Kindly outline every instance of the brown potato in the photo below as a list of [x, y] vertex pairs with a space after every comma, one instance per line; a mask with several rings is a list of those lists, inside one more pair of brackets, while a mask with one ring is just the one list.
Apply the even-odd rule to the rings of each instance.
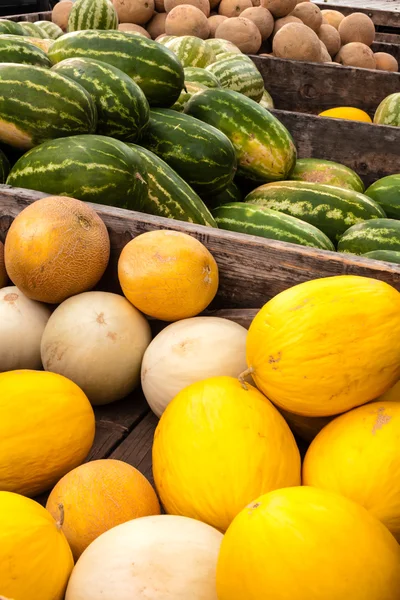
[[296, 6], [297, 0], [260, 0], [260, 5], [268, 9], [275, 18], [283, 17], [289, 14], [294, 8]]
[[273, 52], [276, 57], [284, 58], [294, 60], [299, 60], [317, 62], [321, 62], [321, 46], [320, 41], [316, 33], [304, 24], [290, 23], [283, 26], [276, 34], [273, 40]]
[[247, 8], [253, 7], [251, 0], [221, 0], [220, 5], [219, 3], [218, 13], [229, 18], [237, 17]]
[[167, 16], [166, 11], [161, 13], [155, 13], [153, 17], [147, 25], [147, 30], [150, 35], [152, 39], [156, 39], [161, 35], [165, 34], [165, 23]]
[[247, 18], [254, 22], [258, 28], [261, 34], [263, 41], [269, 38], [273, 30], [274, 26], [274, 19], [272, 15], [269, 10], [261, 6], [257, 7], [253, 7], [245, 9], [241, 15], [243, 18]]
[[351, 43], [344, 45], [336, 56], [335, 61], [345, 66], [350, 66], [371, 69], [375, 69], [376, 65], [376, 61], [373, 51], [366, 45], [359, 42], [351, 42]]
[[250, 54], [257, 54], [261, 46], [262, 42], [261, 34], [258, 28], [251, 20], [241, 17], [234, 18], [228, 19], [219, 25], [215, 33], [215, 37], [225, 39], [235, 44], [243, 53]]
[[165, 30], [167, 35], [177, 35], [175, 36], [192, 35], [204, 39], [208, 39], [210, 32], [210, 28], [207, 17], [205, 15], [200, 9], [192, 5], [182, 4], [172, 9], [168, 14], [165, 23]]
[[371, 19], [365, 13], [352, 13], [341, 21], [338, 29], [343, 45], [346, 45], [352, 42], [360, 42], [370, 47], [375, 38], [375, 26]]
[[341, 45], [341, 39], [339, 34], [337, 30], [332, 26], [328, 24], [322, 24], [318, 32], [318, 37], [324, 44], [327, 50], [331, 57], [335, 56], [339, 52]]
[[376, 69], [380, 70], [398, 72], [399, 67], [398, 62], [392, 55], [384, 52], [379, 52], [374, 54], [376, 62]]
[[199, 9], [204, 13], [207, 18], [210, 14], [210, 4], [208, 0], [164, 0], [164, 4], [165, 10], [168, 13], [177, 6], [184, 4], [190, 5], [194, 6]]
[[320, 10], [318, 6], [311, 2], [302, 2], [298, 4], [290, 14], [292, 16], [298, 17], [303, 23], [316, 32], [318, 31], [322, 24], [322, 15]]

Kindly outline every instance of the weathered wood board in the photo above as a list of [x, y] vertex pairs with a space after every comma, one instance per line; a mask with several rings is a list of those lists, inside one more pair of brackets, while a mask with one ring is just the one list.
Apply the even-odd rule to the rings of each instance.
[[16, 15], [11, 15], [3, 18], [14, 21], [25, 21], [33, 23], [40, 20], [44, 20], [51, 21], [51, 11], [45, 11], [47, 12], [31, 13]]
[[372, 44], [371, 48], [375, 54], [375, 52], [385, 52], [392, 55], [400, 64], [400, 40], [399, 44], [389, 43], [382, 41], [377, 40]]
[[315, 3], [323, 10], [328, 9], [338, 10], [346, 16], [354, 12], [362, 12], [368, 15], [373, 21], [376, 26], [387, 28], [400, 28], [400, 4], [398, 0], [329, 0], [329, 2], [322, 2], [317, 0]]

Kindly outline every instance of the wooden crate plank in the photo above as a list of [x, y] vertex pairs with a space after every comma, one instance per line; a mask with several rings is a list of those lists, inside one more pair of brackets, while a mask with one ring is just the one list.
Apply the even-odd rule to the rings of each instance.
[[264, 79], [265, 86], [273, 98], [277, 109], [317, 114], [324, 110], [337, 106], [354, 106], [364, 110], [372, 116], [380, 102], [390, 94], [396, 91], [400, 91], [400, 73], [389, 72], [340, 66], [332, 64], [321, 64], [299, 61], [295, 61], [270, 57], [251, 56]]
[[29, 22], [33, 23], [40, 20], [44, 20], [51, 21], [51, 11], [44, 11], [46, 12], [31, 13], [15, 15], [8, 16], [3, 18], [14, 21], [21, 22], [26, 21], [24, 22]]
[[[400, 45], [396, 44], [388, 43], [380, 41], [377, 41], [372, 44], [371, 48], [374, 53], [379, 52], [385, 52], [392, 55], [400, 64]], [[395, 90], [396, 91], [400, 91], [400, 86]]]
[[337, 10], [346, 16], [355, 12], [361, 12], [367, 14], [373, 21], [376, 26], [397, 28], [400, 27], [400, 5], [398, 0], [347, 0], [344, 5], [342, 0], [331, 0], [328, 2], [322, 2], [317, 0], [315, 3], [323, 10], [328, 9]]
[[294, 113], [288, 111], [272, 110], [276, 117], [283, 122], [293, 136], [298, 152], [299, 157], [306, 157], [323, 158], [345, 164], [356, 171], [367, 186], [383, 176], [400, 172], [400, 127], [390, 127], [339, 119], [322, 118], [317, 116]]
[[392, 33], [381, 32], [377, 31], [375, 37], [375, 42], [384, 42], [386, 43], [400, 45], [400, 34]]

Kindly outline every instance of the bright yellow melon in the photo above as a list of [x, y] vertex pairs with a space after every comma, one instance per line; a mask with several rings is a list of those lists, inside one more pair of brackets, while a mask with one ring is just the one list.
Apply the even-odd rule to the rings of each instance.
[[355, 409], [335, 419], [318, 434], [309, 448], [303, 466], [303, 480], [304, 484], [340, 493], [362, 505], [386, 525], [400, 543], [400, 404], [392, 402], [376, 402]]
[[31, 496], [37, 495], [51, 488], [61, 477], [84, 461], [92, 445], [95, 431], [95, 424], [93, 410], [87, 398], [77, 385], [60, 375], [48, 372], [24, 370], [0, 373], [0, 489]]
[[300, 456], [291, 431], [275, 407], [253, 386], [247, 384], [247, 390], [242, 387], [237, 379], [229, 377], [214, 377], [193, 384], [182, 390], [167, 407], [161, 418], [155, 433], [153, 449], [153, 471], [156, 487], [163, 505], [168, 513], [196, 518], [224, 532], [239, 511], [258, 495], [277, 488], [299, 484]]
[[71, 471], [60, 480], [52, 491], [48, 499], [46, 507], [56, 520], [59, 513], [59, 504], [64, 506], [64, 519], [62, 529], [69, 543], [76, 561], [93, 540], [106, 531], [122, 523], [139, 517], [160, 514], [160, 506], [156, 495], [150, 483], [138, 470], [126, 463], [118, 460], [104, 459], [86, 463]]
[[379, 400], [382, 401], [396, 402], [400, 402], [400, 382], [399, 380], [396, 384], [379, 397]]
[[326, 117], [341, 119], [350, 120], [360, 121], [365, 122], [372, 123], [371, 117], [364, 111], [360, 109], [352, 107], [338, 107], [326, 110], [320, 113], [319, 116]]
[[127, 244], [122, 251], [118, 265], [119, 280], [124, 294], [133, 305], [148, 316], [167, 321], [174, 321], [195, 316], [204, 310], [214, 298], [218, 288], [218, 267], [213, 257], [204, 245], [195, 238], [183, 233], [166, 230], [146, 232], [136, 237]]
[[223, 539], [217, 567], [217, 591], [219, 600], [393, 600], [398, 598], [400, 586], [400, 547], [387, 529], [361, 506], [340, 495], [310, 487], [296, 487], [274, 491], [255, 500], [236, 517]]
[[0, 490], [0, 591], [6, 597], [15, 600], [62, 600], [73, 565], [72, 553], [58, 523], [53, 518], [48, 511], [36, 502], [20, 495]]
[[253, 377], [258, 388], [276, 405], [291, 412], [311, 417], [336, 415], [375, 399], [387, 390], [400, 378], [400, 293], [384, 282], [369, 278], [354, 276], [338, 276], [310, 281], [285, 290], [266, 304], [256, 316], [250, 327], [247, 342], [247, 363], [254, 370]]

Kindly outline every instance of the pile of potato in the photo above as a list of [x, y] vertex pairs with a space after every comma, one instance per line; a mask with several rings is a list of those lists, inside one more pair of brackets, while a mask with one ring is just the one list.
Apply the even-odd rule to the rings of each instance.
[[[386, 53], [373, 53], [371, 46], [375, 38], [375, 28], [371, 19], [363, 13], [354, 13], [346, 17], [336, 10], [322, 10], [311, 1], [287, 0], [113, 0], [120, 22], [119, 29], [125, 31], [135, 31], [153, 39], [166, 34], [177, 36], [190, 35], [205, 39], [212, 37], [222, 38], [233, 42], [243, 53], [264, 55], [269, 54], [280, 58], [325, 63], [333, 63], [371, 69], [398, 71], [398, 63], [394, 57]], [[73, 4], [73, 0], [63, 0], [53, 8], [53, 21], [66, 30], [69, 12]]]

